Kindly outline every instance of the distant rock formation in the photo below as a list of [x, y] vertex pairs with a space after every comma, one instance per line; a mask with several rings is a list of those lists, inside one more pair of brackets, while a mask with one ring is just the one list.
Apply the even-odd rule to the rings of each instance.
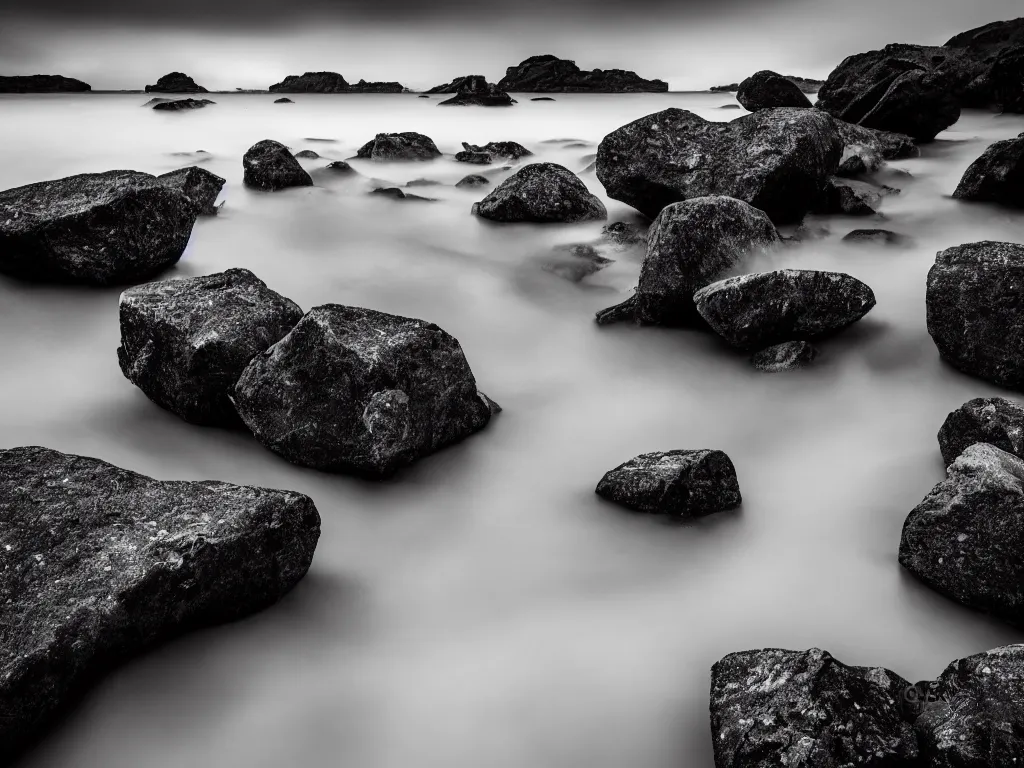
[[152, 106], [153, 110], [174, 111], [200, 109], [210, 104], [217, 103], [208, 99], [198, 99], [186, 98], [175, 100], [162, 100]]
[[620, 69], [583, 71], [572, 61], [559, 58], [553, 55], [541, 55], [528, 58], [516, 66], [507, 68], [505, 76], [498, 82], [497, 87], [507, 92], [668, 92], [668, 84], [660, 80], [647, 80], [630, 71]]
[[461, 79], [461, 85], [455, 96], [439, 103], [438, 106], [469, 106], [502, 107], [512, 106], [515, 102], [508, 93], [500, 89], [495, 85], [487, 82], [482, 75], [472, 75]]
[[[800, 90], [805, 93], [815, 93], [823, 86], [825, 81], [789, 75], [782, 75], [783, 78], [792, 82], [797, 85]], [[713, 86], [709, 89], [712, 92], [737, 92], [741, 83], [731, 83], [733, 84]]]
[[172, 72], [158, 79], [157, 84], [145, 86], [145, 92], [176, 93], [208, 93], [207, 89], [195, 83], [193, 79], [184, 73], [178, 72]]
[[449, 83], [439, 85], [425, 91], [424, 94], [455, 94], [462, 90], [472, 78], [481, 77], [477, 75], [470, 75], [455, 78]]
[[12, 76], [0, 76], [0, 93], [39, 93], [62, 92], [85, 92], [91, 90], [91, 86], [83, 81], [58, 75], [38, 75]]
[[406, 90], [399, 82], [368, 82], [362, 79], [356, 84], [349, 84], [342, 75], [334, 72], [307, 72], [302, 75], [289, 75], [281, 82], [270, 86], [269, 91], [273, 93], [400, 93]]

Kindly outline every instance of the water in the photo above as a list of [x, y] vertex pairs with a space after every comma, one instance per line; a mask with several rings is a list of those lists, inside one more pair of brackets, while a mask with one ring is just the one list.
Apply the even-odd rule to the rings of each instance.
[[[861, 323], [823, 345], [815, 367], [795, 374], [763, 375], [709, 336], [685, 331], [594, 325], [592, 313], [625, 297], [638, 276], [640, 253], [619, 253], [613, 266], [576, 286], [542, 269], [552, 244], [594, 239], [601, 226], [493, 225], [468, 215], [482, 191], [430, 186], [412, 191], [440, 198], [434, 205], [369, 198], [367, 179], [265, 195], [241, 187], [241, 154], [265, 137], [341, 160], [379, 131], [423, 131], [449, 154], [463, 141], [515, 140], [577, 171], [594, 148], [559, 148], [542, 140], [571, 137], [593, 142], [630, 119], [670, 106], [688, 107], [711, 119], [734, 119], [724, 94], [561, 96], [508, 110], [442, 109], [414, 96], [293, 96], [297, 104], [275, 106], [267, 95], [213, 95], [218, 104], [196, 113], [164, 114], [140, 107], [146, 95], [0, 97], [0, 187], [115, 167], [160, 173], [193, 162], [172, 152], [210, 151], [204, 166], [228, 179], [221, 216], [200, 221], [175, 275], [201, 275], [241, 265], [306, 308], [327, 302], [349, 303], [432, 320], [459, 338], [482, 388], [506, 409], [484, 432], [411, 468], [393, 482], [374, 484], [292, 467], [244, 435], [191, 426], [155, 406], [123, 378], [116, 363], [118, 291], [25, 286], [0, 279], [0, 445], [37, 444], [98, 457], [165, 480], [206, 478], [292, 489], [312, 495], [323, 517], [323, 533], [310, 575], [284, 602], [252, 619], [185, 637], [129, 662], [98, 685], [20, 768], [238, 767], [495, 768], [710, 768], [712, 762], [708, 715], [709, 667], [727, 652], [757, 647], [826, 648], [848, 663], [886, 665], [912, 680], [933, 677], [952, 659], [1022, 639], [1018, 633], [934, 595], [900, 571], [896, 557], [903, 518], [944, 473], [934, 435], [948, 412], [969, 398], [1000, 393], [941, 364], [925, 329], [924, 279], [938, 249], [979, 239], [1024, 241], [1024, 215], [948, 198], [963, 170], [992, 142], [1024, 131], [1024, 118], [970, 112], [917, 159], [895, 162], [914, 178], [882, 177], [904, 191], [883, 204], [887, 220], [821, 219], [833, 233], [749, 266], [841, 269], [873, 286], [879, 304]], [[733, 457], [745, 500], [742, 508], [681, 527], [630, 514], [599, 499], [592, 491], [604, 471], [640, 452], [685, 447], [719, 447]], [[479, 169], [446, 159], [426, 165], [358, 166], [364, 174], [398, 184], [422, 176], [450, 183]], [[886, 226], [914, 237], [908, 249], [839, 244], [847, 230]], [[583, 177], [616, 219], [631, 218], [630, 208], [607, 199], [592, 173]]]

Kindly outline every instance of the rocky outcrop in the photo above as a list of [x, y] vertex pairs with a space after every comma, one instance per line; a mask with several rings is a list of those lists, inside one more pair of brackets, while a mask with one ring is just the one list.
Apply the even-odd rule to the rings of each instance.
[[274, 84], [269, 87], [269, 92], [274, 93], [358, 93], [362, 92], [401, 93], [406, 89], [398, 82], [368, 82], [361, 80], [355, 84], [348, 83], [342, 75], [332, 72], [307, 72], [302, 75], [288, 75], [282, 82]]
[[1024, 407], [1016, 403], [1001, 397], [971, 399], [948, 415], [938, 434], [938, 441], [944, 462], [948, 466], [967, 448], [976, 443], [988, 443], [1019, 458], [1024, 458]]
[[458, 90], [452, 98], [439, 102], [437, 106], [469, 106], [502, 107], [512, 106], [515, 102], [507, 93], [493, 84], [488, 83], [482, 75], [472, 75], [463, 78]]
[[0, 599], [4, 604], [4, 641], [0, 655], [0, 754], [8, 760], [37, 737], [99, 677], [140, 651], [185, 632], [241, 618], [271, 606], [300, 581], [309, 568], [320, 532], [320, 518], [312, 501], [302, 494], [214, 482], [161, 482], [95, 459], [34, 447], [0, 450], [0, 524], [5, 566], [0, 572]]
[[470, 83], [473, 78], [480, 78], [483, 76], [475, 75], [469, 75], [454, 78], [451, 82], [436, 86], [425, 91], [423, 95], [432, 94], [454, 94], [458, 93]]
[[791, 341], [772, 346], [755, 353], [751, 358], [751, 363], [756, 369], [769, 373], [782, 372], [806, 367], [815, 359], [818, 353], [816, 347], [805, 341]]
[[172, 72], [160, 78], [155, 85], [145, 85], [145, 92], [170, 93], [208, 93], [207, 89], [195, 83], [193, 79], [185, 74], [180, 72]]
[[147, 279], [178, 262], [186, 246], [198, 213], [196, 203], [178, 187], [148, 174], [131, 171], [113, 171], [82, 175], [32, 184], [0, 192], [0, 272], [27, 280], [103, 285], [122, 284]]
[[490, 184], [490, 180], [485, 177], [477, 174], [471, 174], [466, 176], [456, 183], [455, 187], [461, 188], [486, 186]]
[[1024, 71], [1020, 68], [1024, 51], [1024, 17], [1015, 20], [994, 22], [954, 36], [945, 45], [945, 49], [955, 49], [975, 64], [974, 77], [958, 94], [964, 106], [985, 107], [994, 104], [1001, 105], [1004, 111], [1017, 112], [1024, 111], [1024, 104], [1019, 100], [1024, 99]]
[[953, 198], [985, 202], [991, 202], [1014, 208], [1024, 208], [1024, 133], [1019, 138], [995, 142], [967, 169], [953, 194]]
[[313, 186], [312, 179], [286, 147], [278, 142], [269, 139], [258, 142], [243, 155], [244, 185], [266, 191], [274, 191], [292, 187]]
[[710, 122], [686, 110], [671, 108], [636, 120], [606, 136], [598, 147], [597, 175], [610, 197], [630, 205], [653, 219], [668, 204], [695, 197], [722, 195], [738, 198], [764, 211], [776, 224], [799, 221], [819, 197], [823, 188], [838, 166], [843, 149], [833, 118], [815, 109], [765, 109], [727, 123]]
[[65, 92], [85, 92], [91, 90], [91, 86], [83, 81], [58, 75], [28, 75], [24, 76], [0, 76], [0, 93], [42, 93]]
[[523, 167], [503, 182], [478, 203], [473, 206], [473, 213], [483, 218], [503, 222], [530, 222], [545, 223], [599, 220], [607, 218], [607, 212], [603, 203], [589, 191], [582, 181], [572, 172], [560, 165], [552, 163], [534, 163]]
[[455, 154], [455, 160], [458, 162], [481, 165], [486, 165], [492, 163], [493, 159], [489, 153], [476, 151], [465, 150]]
[[860, 319], [876, 304], [874, 294], [868, 286], [851, 276], [835, 272], [786, 269], [727, 278], [700, 290], [692, 297], [697, 309], [708, 325], [733, 346], [751, 351], [790, 341], [809, 341], [830, 335]]
[[216, 215], [218, 208], [215, 203], [218, 196], [226, 180], [202, 168], [195, 166], [191, 166], [163, 174], [157, 177], [159, 181], [165, 185], [179, 190], [191, 201], [198, 215]]
[[405, 132], [403, 133], [380, 133], [372, 140], [363, 145], [357, 152], [357, 157], [379, 162], [396, 161], [423, 161], [432, 160], [442, 155], [431, 138], [417, 132]]
[[645, 80], [634, 72], [619, 69], [583, 71], [572, 61], [559, 58], [553, 55], [541, 55], [528, 58], [516, 66], [507, 68], [505, 76], [498, 82], [497, 87], [505, 92], [536, 92], [540, 93], [563, 92], [666, 92], [669, 84], [660, 80]]
[[604, 498], [636, 511], [685, 519], [697, 517], [734, 508], [742, 502], [735, 468], [727, 455], [719, 450], [698, 449], [648, 453], [633, 458], [606, 473], [597, 486], [596, 493]]
[[273, 291], [247, 269], [232, 269], [215, 275], [149, 283], [126, 290], [119, 299], [121, 342], [116, 354], [123, 374], [155, 403], [193, 424], [224, 426], [238, 424], [238, 418], [229, 397], [238, 378], [252, 358], [283, 338], [304, 315], [296, 304]]
[[737, 99], [744, 108], [752, 112], [764, 109], [782, 107], [811, 108], [811, 102], [799, 87], [789, 79], [769, 70], [762, 70], [744, 80], [737, 89]]
[[957, 246], [940, 252], [928, 274], [926, 297], [928, 330], [942, 358], [951, 365], [965, 373], [1013, 389], [1024, 389], [1024, 320], [1019, 309], [1024, 299], [1024, 245], [985, 241]]

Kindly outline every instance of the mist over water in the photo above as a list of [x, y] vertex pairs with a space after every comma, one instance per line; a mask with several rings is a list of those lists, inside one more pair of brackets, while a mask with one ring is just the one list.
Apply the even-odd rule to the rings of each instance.
[[[910, 680], [935, 677], [950, 660], [1021, 639], [1012, 629], [946, 601], [902, 573], [895, 558], [904, 517], [944, 475], [935, 435], [947, 413], [970, 398], [1002, 392], [942, 365], [925, 328], [925, 276], [939, 249], [980, 239], [1024, 241], [1020, 214], [948, 198], [964, 170], [991, 142], [1024, 132], [1024, 117], [968, 112], [918, 158], [891, 163], [913, 177], [884, 172], [877, 179], [903, 190], [883, 203], [884, 220], [815, 216], [832, 234], [752, 261], [750, 271], [789, 267], [845, 271], [872, 286], [879, 302], [864, 320], [827, 342], [811, 369], [766, 376], [710, 335], [682, 330], [595, 325], [593, 312], [624, 299], [636, 283], [642, 252], [610, 254], [617, 263], [576, 285], [544, 270], [553, 245], [595, 240], [602, 225], [496, 225], [468, 213], [487, 190], [435, 186], [409, 190], [439, 200], [433, 203], [370, 198], [367, 190], [425, 177], [449, 184], [484, 168], [453, 162], [461, 141], [517, 140], [545, 159], [580, 172], [606, 132], [646, 114], [674, 105], [720, 121], [738, 116], [721, 94], [565, 95], [508, 110], [444, 109], [410, 95], [291, 96], [296, 104], [275, 106], [272, 95], [213, 95], [216, 105], [191, 113], [164, 114], [140, 107], [148, 95], [0, 96], [0, 189], [83, 172], [124, 168], [159, 173], [196, 162], [227, 179], [220, 216], [198, 221], [183, 260], [167, 277], [200, 275], [243, 266], [306, 309], [327, 302], [352, 304], [433, 321], [460, 339], [481, 388], [506, 409], [484, 431], [380, 484], [293, 467], [242, 433], [191, 426], [153, 404], [123, 377], [117, 365], [119, 291], [32, 286], [0, 278], [0, 447], [34, 444], [96, 457], [162, 479], [212, 479], [296, 490], [315, 499], [324, 529], [310, 575], [278, 605], [248, 620], [191, 635], [130, 661], [103, 681], [19, 768], [334, 767], [421, 768], [710, 768], [709, 669], [725, 653], [756, 647], [825, 648], [846, 663], [888, 666]], [[745, 503], [738, 509], [681, 526], [625, 512], [592, 493], [603, 472], [643, 451], [706, 447], [726, 450], [736, 466]], [[241, 155], [264, 137], [325, 157], [303, 163], [319, 186], [264, 195], [241, 186]], [[382, 132], [419, 131], [432, 137], [447, 157], [424, 164], [354, 164], [363, 177], [339, 180], [316, 171]], [[840, 243], [843, 234], [861, 227], [886, 227], [913, 238], [904, 248]], [[592, 172], [581, 176], [609, 207], [609, 221], [635, 218], [631, 208], [607, 198]], [[591, 142], [590, 148], [541, 143], [559, 137]]]

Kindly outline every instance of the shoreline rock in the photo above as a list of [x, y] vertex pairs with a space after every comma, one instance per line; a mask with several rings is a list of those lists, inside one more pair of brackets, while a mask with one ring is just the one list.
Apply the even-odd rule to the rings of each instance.
[[811, 108], [811, 102], [799, 87], [789, 79], [769, 70], [761, 70], [745, 79], [738, 87], [736, 98], [742, 106], [752, 113], [761, 109], [786, 107], [795, 108]]
[[976, 443], [987, 443], [1020, 458], [1024, 458], [1024, 407], [1004, 397], [974, 398], [948, 415], [938, 433], [938, 440], [944, 463], [948, 466], [967, 448]]

